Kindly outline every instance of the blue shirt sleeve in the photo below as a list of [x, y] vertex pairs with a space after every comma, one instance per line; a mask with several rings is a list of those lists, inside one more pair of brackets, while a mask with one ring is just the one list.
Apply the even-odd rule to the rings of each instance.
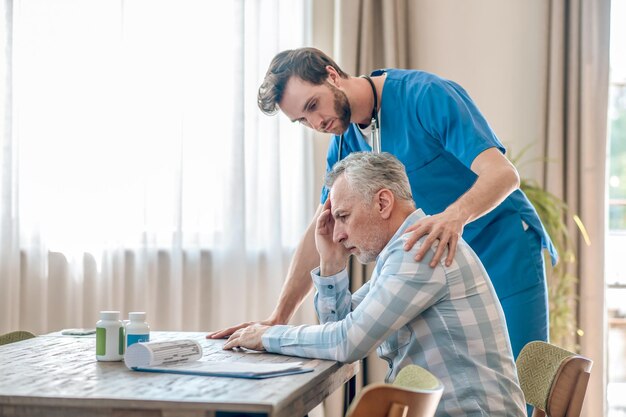
[[476, 157], [485, 150], [495, 147], [505, 154], [505, 149], [474, 102], [462, 87], [451, 81], [438, 78], [431, 82], [422, 90], [417, 103], [417, 118], [422, 127], [431, 135], [440, 141], [446, 150], [456, 157], [464, 165], [469, 168]]

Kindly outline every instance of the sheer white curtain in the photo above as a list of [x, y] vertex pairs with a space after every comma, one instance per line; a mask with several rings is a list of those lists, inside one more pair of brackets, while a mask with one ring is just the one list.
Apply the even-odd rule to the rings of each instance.
[[0, 333], [18, 328], [39, 333], [66, 327], [94, 326], [99, 310], [146, 311], [153, 329], [207, 330], [246, 319], [262, 318], [270, 313], [277, 298], [293, 249], [313, 213], [310, 142], [302, 129], [279, 117], [265, 117], [256, 107], [256, 90], [272, 57], [279, 50], [301, 46], [307, 41], [306, 1], [281, 0], [209, 2], [201, 0], [3, 0], [2, 120], [0, 262]]

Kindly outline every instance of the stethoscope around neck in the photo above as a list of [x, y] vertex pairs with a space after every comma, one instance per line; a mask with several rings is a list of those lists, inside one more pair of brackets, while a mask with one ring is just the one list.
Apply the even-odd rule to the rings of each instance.
[[[369, 83], [372, 89], [374, 100], [374, 104], [372, 112], [371, 121], [371, 128], [370, 135], [372, 150], [373, 153], [381, 153], [381, 143], [380, 126], [377, 109], [378, 105], [378, 101], [376, 89], [374, 84], [370, 77], [366, 75], [360, 76], [366, 79]], [[344, 139], [344, 134], [342, 133], [339, 140], [338, 155], [338, 161], [342, 160], [342, 147]]]

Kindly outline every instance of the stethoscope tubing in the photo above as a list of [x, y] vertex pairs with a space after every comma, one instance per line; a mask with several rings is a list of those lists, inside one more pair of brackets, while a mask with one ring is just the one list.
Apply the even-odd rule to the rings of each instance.
[[[374, 98], [374, 107], [372, 111], [371, 125], [371, 129], [370, 136], [371, 142], [372, 152], [377, 153], [381, 153], [381, 142], [380, 127], [377, 108], [377, 92], [375, 86], [373, 82], [369, 76], [365, 75], [361, 77], [366, 79], [369, 83], [372, 89], [373, 94]], [[338, 155], [338, 161], [342, 160], [342, 147], [344, 139], [344, 134], [341, 134], [339, 142]]]
[[[381, 140], [380, 129], [378, 125], [378, 119], [377, 117], [374, 123], [373, 122], [372, 130], [370, 135], [372, 143], [372, 153], [381, 153]], [[344, 134], [341, 134], [339, 139], [338, 150], [338, 157], [337, 161], [342, 160], [342, 150], [344, 139]]]

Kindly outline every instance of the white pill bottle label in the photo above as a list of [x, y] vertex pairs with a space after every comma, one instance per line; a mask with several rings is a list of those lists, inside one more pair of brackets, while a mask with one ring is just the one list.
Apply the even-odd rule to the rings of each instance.
[[126, 343], [126, 347], [139, 342], [149, 342], [150, 338], [150, 329], [149, 325], [145, 322], [146, 316], [146, 312], [130, 312], [129, 315], [129, 322], [125, 325]]
[[119, 311], [103, 311], [99, 314], [101, 319], [96, 323], [96, 358], [100, 361], [120, 361], [123, 359], [125, 344], [124, 346], [125, 336], [123, 324], [119, 318]]

